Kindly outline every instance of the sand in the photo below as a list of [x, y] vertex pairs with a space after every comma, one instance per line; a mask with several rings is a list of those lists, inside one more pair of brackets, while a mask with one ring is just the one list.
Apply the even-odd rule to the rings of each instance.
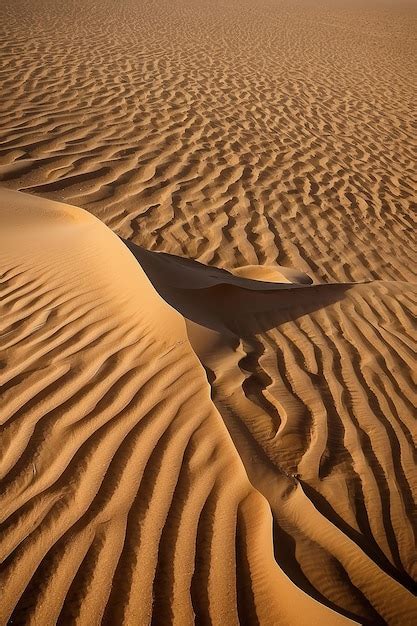
[[156, 1], [5, 0], [0, 5], [0, 399], [0, 624], [36, 625], [255, 624], [266, 625], [417, 624], [417, 580], [415, 318], [417, 307], [415, 220], [416, 176], [414, 119], [417, 7], [413, 2], [296, 0]]

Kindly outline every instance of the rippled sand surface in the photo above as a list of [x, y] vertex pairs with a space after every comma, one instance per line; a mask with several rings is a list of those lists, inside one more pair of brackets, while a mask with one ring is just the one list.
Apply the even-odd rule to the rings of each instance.
[[259, 624], [264, 625], [417, 624], [415, 364], [417, 312], [415, 214], [417, 183], [415, 109], [417, 6], [411, 3], [281, 0], [179, 1], [5, 0], [0, 4], [0, 557], [0, 624], [65, 625]]
[[29, 0], [17, 2], [3, 1], [0, 10], [3, 32], [1, 46], [2, 65], [1, 185], [78, 205], [93, 213], [120, 235], [150, 248], [183, 255], [223, 267], [277, 262], [310, 271], [320, 280], [413, 279], [411, 239], [413, 230], [411, 202], [416, 199], [415, 126], [414, 122], [417, 10], [397, 3], [357, 5], [279, 0], [258, 0], [147, 2], [136, 0], [73, 1]]

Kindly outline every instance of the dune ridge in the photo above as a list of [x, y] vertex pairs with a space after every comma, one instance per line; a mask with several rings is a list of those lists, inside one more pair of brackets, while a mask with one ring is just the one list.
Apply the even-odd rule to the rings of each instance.
[[[275, 557], [304, 589], [319, 599], [360, 617], [361, 623], [406, 623], [414, 618], [417, 566], [415, 551], [417, 524], [415, 502], [416, 487], [415, 416], [416, 401], [414, 367], [416, 350], [414, 323], [416, 300], [416, 285], [381, 281], [364, 284], [300, 285], [258, 283], [263, 292], [253, 291], [253, 282], [229, 284], [227, 292], [223, 286], [209, 287], [204, 295], [195, 279], [195, 290], [182, 287], [184, 281], [176, 264], [170, 269], [177, 272], [177, 288], [167, 267], [152, 260], [167, 256], [142, 250], [126, 241], [159, 292], [188, 319], [189, 338], [206, 369], [214, 401], [224, 419], [253, 485], [268, 499], [274, 517]], [[212, 269], [183, 261], [201, 274]], [[385, 593], [398, 601], [386, 603]], [[405, 615], [400, 614], [399, 606], [407, 607]]]
[[[410, 404], [413, 399], [409, 365], [412, 347], [410, 323], [416, 288], [384, 282], [367, 285], [269, 285], [229, 274], [190, 261], [126, 246], [101, 222], [81, 209], [7, 190], [1, 192], [0, 216], [2, 405], [1, 448], [1, 586], [3, 591], [0, 621], [17, 624], [228, 623], [295, 624], [412, 623], [417, 613], [412, 580], [416, 569], [410, 494], [415, 494]], [[373, 350], [364, 350], [364, 325], [372, 327]], [[229, 301], [212, 298], [212, 290], [228, 293]], [[183, 289], [192, 270], [196, 283]], [[353, 355], [360, 349], [364, 362]]]
[[407, 0], [73, 0], [1, 0], [0, 15], [0, 626], [109, 625], [332, 625], [358, 623], [370, 626], [417, 624], [416, 413], [416, 218], [417, 196], [415, 122], [417, 3]]
[[[126, 248], [102, 223], [79, 209], [11, 192], [2, 192], [1, 226], [2, 318], [2, 441], [1, 623], [47, 624], [84, 623], [193, 623], [195, 619], [217, 623], [238, 623], [239, 616], [251, 614], [266, 624], [271, 613], [282, 623], [292, 623], [299, 608], [305, 606], [305, 623], [322, 623], [330, 611], [299, 590], [273, 560], [271, 517], [266, 500], [253, 488], [221, 418], [210, 399], [208, 381], [187, 340], [184, 320], [160, 298]], [[335, 624], [350, 622], [331, 612]]]

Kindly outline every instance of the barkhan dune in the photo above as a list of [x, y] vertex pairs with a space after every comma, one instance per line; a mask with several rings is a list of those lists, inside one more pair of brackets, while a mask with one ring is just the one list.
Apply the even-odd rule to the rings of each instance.
[[352, 624], [405, 626], [417, 624], [416, 331], [417, 304], [415, 218], [416, 191], [415, 90], [417, 5], [411, 2], [322, 0], [117, 0], [2, 0], [0, 12], [0, 625], [212, 625], [311, 626]]

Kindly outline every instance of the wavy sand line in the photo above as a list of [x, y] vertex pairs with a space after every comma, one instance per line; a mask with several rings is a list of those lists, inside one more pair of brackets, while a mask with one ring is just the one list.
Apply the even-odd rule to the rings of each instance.
[[83, 207], [101, 219], [119, 235], [149, 249], [168, 252], [226, 268], [276, 264], [299, 268], [320, 282], [354, 282], [373, 279], [415, 281], [415, 223], [413, 207], [416, 201], [415, 116], [415, 45], [417, 18], [415, 3], [373, 1], [231, 0], [223, 3], [181, 0], [146, 3], [139, 0], [86, 0], [82, 3], [28, 0], [23, 3], [3, 0], [0, 7], [0, 54], [2, 58], [0, 108], [0, 178], [2, 186], [30, 192]]
[[206, 369], [212, 388], [212, 395], [245, 466], [250, 481], [268, 499], [274, 518], [275, 558], [304, 590], [331, 607], [336, 607], [366, 623], [405, 623], [416, 616], [415, 590], [416, 564], [414, 547], [416, 541], [414, 408], [417, 400], [413, 376], [416, 348], [411, 322], [415, 311], [415, 285], [377, 281], [367, 284], [302, 285], [259, 283], [214, 270], [191, 261], [140, 249], [131, 242], [126, 242], [160, 294], [187, 318], [189, 338]]
[[3, 345], [1, 351], [2, 412], [1, 571], [1, 623], [29, 624], [104, 623], [193, 623], [198, 620], [215, 624], [238, 623], [248, 618], [261, 623], [352, 623], [302, 591], [275, 561], [270, 508], [266, 499], [253, 487], [220, 414], [211, 401], [209, 384], [188, 340], [184, 319], [163, 301], [124, 244], [99, 221], [80, 209], [5, 190], [1, 198], [1, 266]]

